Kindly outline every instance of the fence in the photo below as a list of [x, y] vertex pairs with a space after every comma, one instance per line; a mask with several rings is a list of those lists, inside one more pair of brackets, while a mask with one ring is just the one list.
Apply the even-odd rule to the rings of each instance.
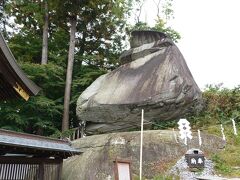
[[4, 157], [0, 157], [0, 180], [61, 180], [62, 164], [62, 159], [53, 159], [37, 158], [17, 157], [11, 156], [9, 156]]
[[72, 140], [70, 141], [81, 138], [81, 128], [79, 127], [75, 127], [77, 128], [72, 128], [71, 131], [72, 132], [70, 136], [69, 135], [69, 140]]

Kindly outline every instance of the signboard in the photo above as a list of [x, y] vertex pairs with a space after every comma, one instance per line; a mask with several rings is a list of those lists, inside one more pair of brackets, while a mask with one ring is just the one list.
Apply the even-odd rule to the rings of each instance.
[[130, 161], [126, 160], [120, 160], [118, 159], [114, 161], [115, 165], [115, 180], [129, 180], [133, 179], [131, 177], [130, 165]]

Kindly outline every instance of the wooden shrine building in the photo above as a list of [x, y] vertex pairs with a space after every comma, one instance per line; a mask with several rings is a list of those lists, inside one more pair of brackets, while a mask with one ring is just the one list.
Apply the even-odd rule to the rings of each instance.
[[72, 148], [68, 142], [61, 140], [53, 139], [40, 136], [27, 134], [4, 130], [0, 130], [0, 179], [9, 180], [60, 180], [61, 178], [62, 167], [63, 159], [64, 159], [80, 152], [73, 148]]
[[[66, 141], [28, 134], [20, 133], [0, 129], [0, 180], [57, 180], [61, 180], [62, 164], [64, 159], [75, 154], [79, 154], [79, 151], [71, 147], [69, 143]], [[18, 65], [13, 55], [7, 45], [3, 37], [0, 32], [0, 101], [4, 101], [10, 99], [22, 98], [27, 101], [30, 96], [36, 95], [41, 89], [27, 77]]]

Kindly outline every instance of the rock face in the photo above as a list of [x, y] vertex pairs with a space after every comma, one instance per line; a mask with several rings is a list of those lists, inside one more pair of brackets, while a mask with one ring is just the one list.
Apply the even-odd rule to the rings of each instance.
[[116, 131], [122, 131], [138, 127], [140, 123], [141, 109], [145, 109], [145, 119], [151, 122], [175, 119], [180, 117], [190, 110], [199, 108], [201, 103], [201, 93], [191, 74], [181, 53], [174, 43], [162, 33], [150, 31], [136, 31], [132, 33], [131, 49], [122, 53], [120, 60], [122, 65], [113, 71], [100, 77], [91, 84], [80, 96], [77, 103], [77, 114], [81, 122], [86, 122], [86, 133], [90, 134], [111, 132]]
[[[71, 179], [88, 180], [113, 180], [114, 176], [113, 169], [114, 165], [113, 161], [117, 158], [127, 160], [131, 160], [131, 170], [134, 176], [138, 176], [139, 172], [140, 136], [140, 132], [134, 131], [136, 132], [128, 132], [99, 135], [95, 135], [87, 137], [74, 141], [72, 145], [76, 148], [83, 152], [81, 155], [74, 156], [64, 161], [63, 166], [63, 180]], [[197, 133], [193, 133], [193, 138], [186, 147], [180, 140], [175, 138], [173, 131], [163, 130], [156, 130], [152, 131], [144, 131], [143, 140], [143, 177], [151, 178], [167, 171], [186, 153], [189, 148], [199, 148], [198, 141], [198, 137]], [[209, 153], [216, 152], [223, 148], [225, 144], [223, 140], [216, 136], [202, 133], [202, 144], [201, 149], [207, 158]]]

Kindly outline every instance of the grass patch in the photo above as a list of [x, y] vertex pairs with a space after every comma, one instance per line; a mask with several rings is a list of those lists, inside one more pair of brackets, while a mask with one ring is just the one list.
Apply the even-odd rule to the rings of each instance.
[[[223, 176], [234, 177], [240, 177], [240, 134], [234, 135], [233, 130], [231, 125], [224, 126], [224, 131], [226, 138], [226, 148], [221, 151], [217, 153], [212, 154], [211, 157], [215, 165], [215, 169], [217, 173], [223, 175]], [[220, 127], [218, 126], [211, 126], [207, 129], [208, 133], [209, 133], [221, 136]], [[240, 133], [240, 129], [238, 127], [238, 132]]]

